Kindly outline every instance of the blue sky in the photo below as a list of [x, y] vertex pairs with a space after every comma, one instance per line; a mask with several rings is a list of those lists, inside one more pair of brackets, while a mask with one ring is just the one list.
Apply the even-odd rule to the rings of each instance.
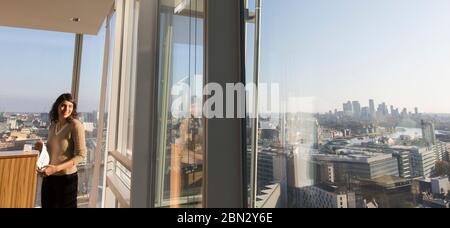
[[[450, 13], [450, 1], [445, 0], [263, 0], [263, 13], [261, 75], [263, 82], [279, 82], [288, 97], [314, 97], [315, 111], [324, 112], [335, 108], [342, 109], [342, 104], [348, 100], [359, 100], [363, 106], [368, 106], [368, 99], [375, 99], [376, 103], [385, 102], [401, 108], [405, 107], [411, 110], [416, 106], [425, 112], [450, 113], [450, 94], [448, 90], [450, 83]], [[0, 111], [28, 111], [47, 112], [57, 95], [70, 90], [74, 36], [70, 34], [0, 27]], [[87, 37], [85, 42], [80, 103], [82, 112], [97, 109], [101, 74], [104, 33], [97, 37]], [[174, 59], [182, 65], [173, 72], [186, 72], [182, 59], [184, 51], [182, 47]]]
[[395, 106], [406, 107], [410, 110], [416, 106], [425, 112], [443, 112], [450, 113], [450, 95], [449, 91], [450, 79], [450, 9], [450, 1], [446, 0], [282, 0], [263, 0], [262, 55], [262, 81], [281, 83], [288, 96], [314, 97], [316, 110], [322, 112], [336, 108], [342, 109], [342, 102], [349, 100], [359, 100], [363, 106], [368, 106], [368, 99], [373, 98], [377, 103], [386, 102]]
[[[13, 112], [48, 112], [52, 104], [61, 93], [70, 92], [71, 88], [74, 47], [74, 34], [34, 30], [0, 27], [0, 76], [1, 80], [0, 89], [0, 111]], [[96, 36], [85, 36], [83, 52], [83, 66], [81, 70], [80, 101], [80, 111], [90, 111], [98, 109], [102, 68], [102, 63], [104, 43], [104, 29]]]

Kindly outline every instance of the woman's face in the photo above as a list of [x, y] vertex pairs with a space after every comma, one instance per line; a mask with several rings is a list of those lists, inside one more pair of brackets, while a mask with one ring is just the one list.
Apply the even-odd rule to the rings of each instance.
[[66, 119], [72, 115], [73, 109], [73, 103], [72, 103], [68, 101], [65, 101], [61, 103], [58, 108], [58, 112], [59, 118], [63, 118]]

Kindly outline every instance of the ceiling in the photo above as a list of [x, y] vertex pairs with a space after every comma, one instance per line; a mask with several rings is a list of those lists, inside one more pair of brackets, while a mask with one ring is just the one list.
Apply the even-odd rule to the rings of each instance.
[[[114, 0], [0, 0], [0, 26], [4, 26], [35, 29], [82, 34], [96, 35], [100, 29], [103, 21], [112, 8]], [[74, 18], [78, 18], [80, 22], [74, 22]]]

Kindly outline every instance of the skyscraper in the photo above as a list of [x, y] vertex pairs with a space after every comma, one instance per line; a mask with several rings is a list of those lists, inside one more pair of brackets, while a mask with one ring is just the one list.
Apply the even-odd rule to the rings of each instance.
[[415, 111], [415, 115], [418, 115], [419, 114], [419, 110], [416, 106]]
[[371, 116], [375, 116], [375, 103], [373, 99], [370, 99], [369, 102], [369, 108], [370, 114]]
[[349, 116], [351, 116], [353, 113], [353, 109], [352, 104], [349, 100], [348, 102], [343, 104], [343, 107], [344, 115]]
[[361, 115], [361, 106], [359, 101], [354, 101], [352, 102], [353, 110], [353, 115], [356, 117], [360, 117]]
[[421, 122], [422, 132], [422, 136], [426, 144], [429, 146], [435, 145], [436, 143], [435, 126], [433, 122], [429, 121], [422, 120]]
[[361, 110], [361, 118], [367, 120], [369, 119], [371, 115], [369, 109], [369, 107], [363, 107]]
[[404, 117], [408, 116], [408, 112], [406, 108], [403, 108], [401, 115], [403, 117]]

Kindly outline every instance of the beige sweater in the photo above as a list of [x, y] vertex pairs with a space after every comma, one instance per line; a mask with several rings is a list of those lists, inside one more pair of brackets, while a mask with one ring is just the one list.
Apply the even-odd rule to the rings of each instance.
[[73, 168], [64, 170], [60, 172], [55, 174], [57, 176], [74, 174], [78, 171], [76, 165], [85, 159], [87, 151], [86, 147], [85, 138], [85, 133], [84, 128], [82, 124], [79, 120], [74, 120], [71, 122], [69, 122], [59, 130], [59, 132], [56, 131], [56, 124], [52, 124], [49, 129], [49, 132], [47, 146], [50, 157], [50, 165], [59, 165], [72, 160], [75, 165]]

